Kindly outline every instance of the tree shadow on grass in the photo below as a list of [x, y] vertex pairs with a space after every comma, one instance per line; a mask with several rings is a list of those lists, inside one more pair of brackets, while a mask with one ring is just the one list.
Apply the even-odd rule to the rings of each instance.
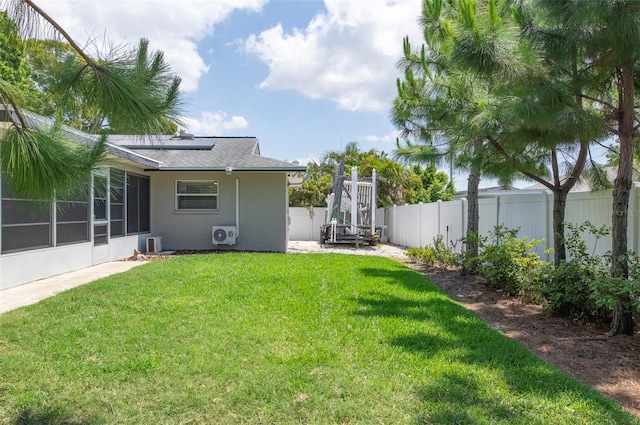
[[489, 395], [486, 390], [486, 385], [480, 383], [474, 377], [457, 373], [448, 373], [438, 377], [437, 383], [421, 387], [417, 390], [417, 395], [422, 404], [421, 412], [416, 419], [416, 423], [451, 424], [462, 424], [511, 423], [527, 423], [523, 416], [505, 403], [501, 403], [498, 397]]
[[104, 422], [95, 418], [79, 418], [75, 417], [66, 410], [61, 408], [50, 407], [37, 409], [29, 408], [24, 408], [17, 413], [12, 423], [14, 425], [96, 425]]
[[392, 269], [364, 268], [360, 268], [360, 270], [365, 276], [375, 278], [381, 278], [386, 279], [389, 284], [395, 285], [399, 285], [411, 291], [424, 292], [444, 293], [441, 289], [432, 283], [422, 275], [401, 264], [397, 264], [397, 266]]
[[[531, 412], [542, 408], [537, 405], [543, 401], [551, 408], [564, 409], [564, 403], [589, 404], [588, 413], [593, 421], [604, 421], [612, 414], [624, 423], [627, 417], [621, 410], [586, 386], [574, 381], [565, 374], [540, 360], [517, 342], [492, 329], [474, 314], [450, 298], [417, 273], [399, 268], [395, 271], [365, 269], [366, 275], [386, 278], [389, 284], [419, 292], [421, 296], [404, 292], [392, 293], [384, 288], [352, 300], [359, 305], [353, 314], [365, 318], [390, 319], [385, 338], [386, 343], [423, 359], [426, 373], [424, 381], [415, 386], [420, 405], [416, 419], [418, 423], [468, 424], [505, 423], [545, 423], [540, 418], [532, 417]], [[447, 359], [443, 363], [434, 358]], [[397, 318], [409, 323], [396, 322]], [[508, 393], [508, 401], [502, 397]]]

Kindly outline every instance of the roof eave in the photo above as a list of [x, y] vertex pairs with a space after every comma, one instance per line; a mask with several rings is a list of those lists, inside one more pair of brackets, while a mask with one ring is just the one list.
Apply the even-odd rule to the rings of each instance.
[[269, 167], [241, 168], [231, 167], [231, 169], [218, 167], [204, 167], [200, 168], [186, 167], [161, 167], [154, 169], [146, 169], [145, 171], [177, 172], [229, 172], [227, 171], [236, 172], [302, 172], [306, 171], [306, 167], [294, 166], [290, 167]]
[[137, 164], [147, 167], [151, 167], [156, 170], [160, 167], [162, 163], [153, 159], [136, 153], [128, 149], [123, 148], [109, 143], [107, 143], [106, 150], [107, 153], [116, 157], [134, 162]]

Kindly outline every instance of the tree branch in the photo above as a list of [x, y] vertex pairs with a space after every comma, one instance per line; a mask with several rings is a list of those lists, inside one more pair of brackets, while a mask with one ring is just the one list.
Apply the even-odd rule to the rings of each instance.
[[71, 46], [83, 59], [87, 64], [88, 66], [97, 71], [102, 69], [102, 67], [84, 52], [84, 51], [71, 37], [61, 26], [42, 9], [38, 6], [31, 0], [19, 0], [26, 4], [37, 13], [51, 25], [55, 30], [59, 32], [62, 36]]
[[581, 93], [577, 96], [579, 96], [585, 99], [590, 100], [597, 103], [607, 107], [613, 110], [614, 110], [618, 109], [613, 105], [600, 99], [595, 98], [591, 96]]
[[551, 149], [551, 163], [554, 182], [554, 187], [559, 188], [560, 186], [560, 180], [558, 162], [557, 153], [556, 149]]

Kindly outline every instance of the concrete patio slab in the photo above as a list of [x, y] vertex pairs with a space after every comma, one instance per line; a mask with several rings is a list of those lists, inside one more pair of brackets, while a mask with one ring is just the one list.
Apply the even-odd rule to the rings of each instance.
[[114, 261], [100, 264], [52, 277], [39, 280], [0, 291], [0, 314], [23, 306], [32, 304], [66, 290], [85, 284], [103, 277], [127, 271], [137, 266], [146, 263], [143, 261]]

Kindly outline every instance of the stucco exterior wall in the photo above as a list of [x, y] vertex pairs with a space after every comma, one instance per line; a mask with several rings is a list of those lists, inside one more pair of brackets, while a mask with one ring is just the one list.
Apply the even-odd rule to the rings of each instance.
[[[287, 244], [288, 218], [287, 177], [285, 172], [234, 172], [230, 175], [220, 172], [156, 172], [151, 174], [151, 236], [161, 236], [163, 250], [198, 249], [219, 249], [286, 252]], [[219, 211], [187, 212], [176, 211], [175, 204], [176, 180], [217, 180], [219, 184]], [[236, 179], [239, 179], [239, 243], [233, 246], [212, 244], [212, 227], [218, 225], [236, 225]]]
[[61, 247], [36, 250], [0, 255], [0, 290], [6, 289], [36, 280], [87, 267], [92, 266], [92, 243], [81, 243]]

